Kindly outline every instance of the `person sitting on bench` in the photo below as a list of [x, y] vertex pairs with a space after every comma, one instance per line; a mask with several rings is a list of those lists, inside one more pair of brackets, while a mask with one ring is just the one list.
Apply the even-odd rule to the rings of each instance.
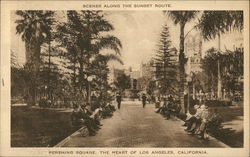
[[76, 104], [73, 104], [73, 113], [72, 111], [71, 117], [72, 125], [76, 127], [81, 127], [85, 125], [87, 128], [90, 136], [94, 136], [96, 133], [96, 129], [95, 131], [93, 123], [90, 117], [85, 111], [85, 110], [80, 107]]
[[200, 106], [198, 105], [194, 105], [194, 109], [195, 111], [194, 115], [193, 115], [188, 112], [187, 115], [184, 126], [186, 126], [185, 132], [186, 131], [187, 131], [191, 129], [192, 125], [196, 120], [196, 119], [195, 115]]
[[189, 130], [186, 131], [190, 132], [187, 134], [194, 134], [197, 130], [198, 129], [199, 129], [201, 123], [201, 119], [202, 109], [200, 106], [198, 109], [197, 107], [197, 110], [194, 116], [192, 117], [194, 117], [191, 124], [190, 123], [191, 127]]
[[209, 117], [209, 113], [208, 106], [203, 105], [201, 106], [202, 110], [201, 117], [202, 121], [201, 119], [201, 124], [196, 134], [200, 136], [200, 138], [204, 139], [204, 136], [206, 129]]

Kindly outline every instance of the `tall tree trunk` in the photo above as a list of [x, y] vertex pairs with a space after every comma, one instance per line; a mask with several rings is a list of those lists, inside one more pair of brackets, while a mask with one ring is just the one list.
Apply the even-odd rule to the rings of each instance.
[[180, 86], [179, 90], [181, 107], [181, 113], [183, 114], [185, 113], [184, 98], [184, 91], [185, 75], [185, 70], [184, 65], [185, 65], [184, 61], [185, 63], [184, 50], [184, 32], [185, 24], [182, 24], [181, 22], [180, 27], [180, 46], [179, 61], [180, 77]]
[[49, 41], [49, 45], [48, 43], [49, 47], [48, 48], [49, 53], [48, 60], [48, 94], [47, 92], [48, 96], [48, 99], [51, 99], [51, 93], [50, 78], [51, 64], [51, 54], [50, 50], [51, 52], [50, 46], [51, 46]]
[[81, 60], [79, 63], [80, 67], [79, 68], [79, 80], [80, 88], [80, 92], [82, 92], [83, 88], [83, 81], [84, 77], [83, 72], [83, 63]]
[[[221, 90], [222, 86], [221, 74], [220, 65], [221, 67], [220, 63], [220, 59], [218, 59], [218, 64], [217, 62], [218, 66], [218, 84], [217, 95], [218, 99], [221, 99], [222, 97], [222, 88]], [[218, 34], [218, 49], [220, 53], [221, 49], [221, 44], [220, 41], [221, 43], [220, 39], [221, 41], [220, 35], [220, 31]]]
[[29, 56], [30, 58], [31, 59], [27, 61], [29, 68], [29, 72], [31, 80], [29, 84], [29, 90], [28, 101], [28, 105], [35, 105], [36, 103], [36, 99], [37, 85], [39, 77], [40, 60], [40, 56], [41, 44], [35, 41], [32, 41], [29, 45], [29, 51], [31, 55]]
[[[31, 71], [32, 67], [31, 68], [32, 64], [32, 56], [31, 58], [32, 54], [30, 48], [30, 44], [29, 42], [25, 42], [25, 46], [26, 52], [25, 50], [26, 54], [25, 52], [26, 62], [25, 69], [28, 75], [30, 76], [30, 81], [27, 82], [27, 86], [25, 92], [26, 90], [25, 97], [26, 100], [25, 100], [28, 105], [31, 105], [32, 103], [32, 96], [31, 96], [33, 84], [31, 83], [33, 83], [32, 80], [32, 69]], [[29, 80], [29, 79], [25, 79], [28, 80]]]
[[76, 71], [77, 59], [75, 54], [74, 58], [73, 69], [73, 85], [74, 93], [76, 93]]

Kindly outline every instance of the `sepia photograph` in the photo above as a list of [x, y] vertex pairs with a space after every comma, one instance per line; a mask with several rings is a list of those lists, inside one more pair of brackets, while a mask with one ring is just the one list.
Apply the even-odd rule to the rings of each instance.
[[[141, 10], [109, 9], [118, 6], [114, 5], [107, 9], [96, 5], [86, 7], [95, 9], [56, 9], [20, 9], [10, 10], [9, 15], [10, 27], [9, 58], [10, 66], [9, 142], [10, 149], [25, 148], [115, 148], [120, 152], [100, 152], [106, 155], [128, 155], [125, 149], [117, 148], [145, 148], [139, 152], [139, 156], [148, 155], [208, 155], [205, 148], [220, 148], [224, 150], [232, 148], [245, 148], [248, 134], [249, 124], [245, 109], [249, 109], [249, 99], [245, 89], [247, 80], [245, 72], [245, 57], [249, 56], [244, 33], [250, 31], [245, 26], [245, 13], [243, 9], [205, 10], [177, 10], [160, 9], [152, 10]], [[96, 155], [92, 150], [80, 152], [50, 150], [48, 155]], [[170, 148], [196, 148], [195, 150], [183, 151], [179, 149], [178, 153]], [[161, 151], [150, 151], [146, 148], [161, 148]], [[133, 8], [149, 7], [138, 5]], [[163, 5], [169, 7], [172, 5]]]
[[[242, 31], [243, 27], [243, 11], [237, 11], [100, 11], [87, 10], [81, 11], [50, 11], [19, 10], [12, 12], [13, 32], [13, 38], [11, 48], [11, 147], [34, 146], [43, 147], [59, 145], [57, 146], [92, 147], [215, 147], [243, 147], [243, 62], [244, 52]], [[63, 144], [59, 142], [76, 131], [71, 140]], [[221, 140], [218, 142], [209, 137], [209, 134]], [[185, 33], [186, 27], [191, 27]]]

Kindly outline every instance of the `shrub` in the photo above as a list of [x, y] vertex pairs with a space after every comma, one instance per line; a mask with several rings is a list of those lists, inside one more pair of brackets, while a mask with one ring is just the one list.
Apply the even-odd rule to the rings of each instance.
[[39, 107], [44, 108], [49, 107], [49, 102], [48, 104], [47, 100], [42, 98], [42, 99], [39, 100]]
[[228, 101], [214, 100], [207, 100], [205, 103], [206, 105], [210, 107], [213, 106], [231, 106], [232, 105], [232, 101]]

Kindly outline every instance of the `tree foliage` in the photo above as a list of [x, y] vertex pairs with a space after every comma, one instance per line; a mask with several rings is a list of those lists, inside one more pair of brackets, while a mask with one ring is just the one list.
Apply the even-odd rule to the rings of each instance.
[[207, 52], [206, 56], [202, 59], [202, 67], [207, 76], [210, 76], [206, 81], [209, 87], [210, 87], [210, 92], [212, 88], [215, 92], [216, 90], [216, 83], [218, 79], [218, 59], [220, 62], [220, 68], [222, 80], [222, 84], [223, 88], [229, 91], [235, 92], [237, 90], [241, 90], [241, 88], [243, 88], [238, 85], [238, 79], [243, 76], [243, 50], [241, 49], [237, 49], [233, 51], [228, 50], [224, 52], [220, 52], [214, 48], [210, 48]]
[[124, 73], [120, 74], [122, 75], [119, 75], [114, 83], [117, 88], [122, 91], [125, 91], [123, 90], [127, 89], [131, 88], [130, 77]]
[[244, 24], [243, 23], [243, 11], [204, 11], [200, 19], [199, 18], [199, 23], [198, 27], [201, 31], [204, 38], [204, 39], [208, 40], [213, 39], [219, 34], [217, 33], [222, 33], [222, 34], [232, 30], [237, 30], [242, 31], [243, 29]]
[[154, 60], [154, 67], [156, 67], [155, 75], [156, 77], [156, 82], [157, 80], [159, 86], [161, 86], [161, 90], [162, 94], [171, 93], [176, 93], [174, 86], [176, 85], [177, 66], [175, 61], [176, 53], [177, 50], [176, 49], [172, 47], [171, 43], [170, 38], [168, 27], [169, 26], [165, 25], [161, 34], [160, 39], [158, 46], [158, 50], [156, 53]]
[[[27, 82], [33, 89], [28, 91], [27, 95], [32, 95], [34, 104], [36, 93], [42, 92], [45, 87], [49, 87], [48, 94], [51, 98], [57, 95], [63, 95], [67, 92], [77, 97], [83, 97], [85, 92], [88, 90], [88, 84], [92, 85], [94, 90], [101, 90], [105, 93], [110, 88], [107, 82], [109, 73], [108, 64], [109, 61], [116, 61], [122, 64], [121, 58], [119, 58], [122, 45], [120, 40], [116, 37], [107, 33], [115, 29], [113, 25], [105, 19], [104, 13], [101, 11], [76, 11], [70, 10], [66, 12], [67, 21], [60, 20], [56, 17], [57, 12], [51, 11], [23, 11], [19, 10], [15, 13], [20, 16], [20, 19], [16, 20], [17, 25], [16, 29], [18, 35], [19, 33], [25, 43], [26, 51], [26, 64], [23, 68], [31, 74], [30, 77], [31, 82]], [[94, 76], [94, 80], [90, 82], [86, 78], [90, 76]], [[109, 52], [102, 55], [102, 50]]]
[[[57, 40], [59, 43], [59, 47], [63, 47], [62, 53], [65, 59], [66, 59], [65, 68], [67, 68], [70, 75], [75, 88], [79, 88], [79, 92], [87, 91], [88, 85], [90, 82], [87, 81], [87, 77], [91, 76], [95, 76], [92, 85], [99, 88], [105, 88], [107, 84], [107, 75], [109, 71], [107, 64], [110, 60], [114, 60], [122, 63], [119, 57], [122, 46], [120, 41], [117, 37], [107, 34], [115, 28], [105, 19], [102, 11], [67, 11], [67, 15], [68, 21], [60, 24], [57, 28]], [[101, 54], [101, 50], [106, 49], [113, 50], [111, 51], [115, 53]]]

